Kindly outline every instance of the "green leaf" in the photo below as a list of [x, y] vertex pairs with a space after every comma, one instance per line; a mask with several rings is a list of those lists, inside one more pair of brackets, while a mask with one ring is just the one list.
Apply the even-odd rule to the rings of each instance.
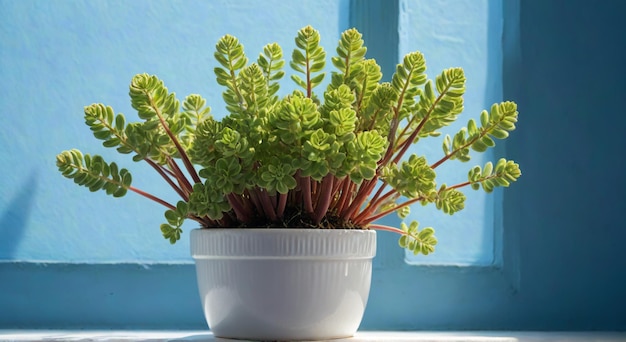
[[[425, 84], [424, 91], [421, 95], [419, 102], [415, 105], [414, 117], [411, 117], [411, 121], [422, 125], [419, 136], [424, 137], [438, 135], [438, 130], [455, 122], [458, 116], [463, 110], [463, 95], [465, 91], [465, 84], [466, 80], [463, 69], [459, 68], [451, 68], [445, 70], [436, 77], [435, 85], [438, 95], [435, 94], [430, 81]], [[468, 125], [467, 130], [471, 134], [477, 130], [476, 123], [472, 120]], [[408, 134], [413, 130], [409, 130]]]
[[291, 79], [299, 86], [304, 89], [308, 88], [306, 82], [299, 77], [300, 76], [295, 75], [291, 75]]
[[431, 227], [427, 227], [419, 231], [417, 221], [412, 221], [410, 226], [408, 226], [403, 222], [401, 226], [404, 233], [399, 239], [399, 245], [403, 248], [405, 248], [412, 252], [416, 255], [421, 253], [422, 254], [427, 255], [434, 252], [435, 246], [438, 242], [434, 234], [434, 229]]
[[80, 151], [73, 149], [74, 150], [64, 151], [57, 156], [56, 163], [59, 170], [64, 177], [71, 179], [77, 184], [86, 187], [92, 192], [100, 190], [104, 190], [107, 194], [116, 197], [120, 197], [124, 195], [131, 186], [132, 180], [131, 174], [125, 169], [119, 169], [115, 163], [108, 164], [98, 155], [92, 156], [88, 154], [83, 155]]
[[447, 188], [444, 183], [438, 192], [435, 202], [436, 208], [443, 211], [445, 213], [451, 215], [455, 213], [464, 209], [464, 205], [466, 197], [463, 193], [456, 189], [452, 188]]
[[436, 175], [434, 171], [430, 167], [424, 157], [419, 157], [413, 154], [407, 161], [403, 161], [399, 167], [395, 165], [390, 165], [388, 173], [384, 175], [383, 179], [394, 189], [401, 195], [410, 198], [416, 198], [425, 196], [435, 189], [436, 185], [435, 179]]
[[510, 183], [516, 181], [521, 175], [519, 165], [512, 161], [502, 158], [497, 161], [495, 168], [491, 162], [487, 162], [483, 168], [476, 166], [469, 171], [468, 176], [468, 181], [470, 182], [472, 189], [477, 190], [482, 186], [483, 190], [488, 193], [492, 192], [494, 188], [499, 186], [504, 187], [508, 187]]
[[[319, 32], [310, 26], [306, 26], [299, 31], [295, 39], [296, 47], [292, 53], [292, 60], [290, 63], [291, 68], [300, 73], [305, 74], [305, 79], [309, 80], [308, 84], [299, 77], [295, 75], [291, 77], [297, 85], [301, 87], [307, 91], [307, 97], [312, 97], [311, 89], [319, 85], [324, 77], [324, 73], [320, 73], [325, 67], [325, 60], [326, 54], [324, 50], [320, 45], [320, 37]], [[319, 73], [317, 76], [313, 74]]]
[[180, 105], [173, 93], [169, 93], [163, 82], [154, 75], [143, 74], [139, 74], [134, 76], [131, 82], [129, 94], [131, 98], [131, 104], [133, 108], [137, 110], [140, 118], [146, 120], [153, 119], [159, 115], [165, 118], [175, 115], [178, 111]]
[[179, 240], [182, 233], [183, 232], [181, 228], [177, 227], [173, 227], [167, 224], [161, 224], [160, 228], [162, 233], [162, 234], [166, 240], [169, 240], [171, 244], [174, 244]]
[[313, 87], [318, 85], [318, 84], [322, 82], [326, 74], [322, 73], [312, 78], [311, 79], [310, 81], [313, 86]]

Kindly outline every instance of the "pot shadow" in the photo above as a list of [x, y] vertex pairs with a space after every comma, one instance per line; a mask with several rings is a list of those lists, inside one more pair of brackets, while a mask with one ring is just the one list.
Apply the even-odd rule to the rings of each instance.
[[253, 342], [255, 341], [244, 340], [240, 340], [224, 338], [214, 336], [212, 333], [204, 333], [200, 334], [195, 334], [174, 339], [167, 342], [185, 342], [187, 341], [202, 342]]
[[[251, 340], [233, 339], [218, 337], [215, 336], [211, 333], [203, 333], [201, 334], [196, 334], [182, 337], [171, 340], [168, 340], [168, 342], [184, 342], [188, 341], [201, 342], [278, 342], [276, 341], [263, 341]], [[333, 340], [339, 342], [344, 341], [344, 339]]]
[[22, 183], [17, 192], [8, 202], [7, 206], [0, 217], [0, 260], [14, 260], [14, 254], [18, 248], [23, 238], [33, 206], [38, 186], [38, 179], [37, 172], [32, 171], [26, 181]]

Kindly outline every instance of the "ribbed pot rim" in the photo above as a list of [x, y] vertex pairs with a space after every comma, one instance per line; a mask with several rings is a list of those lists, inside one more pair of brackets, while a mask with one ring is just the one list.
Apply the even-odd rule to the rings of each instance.
[[269, 228], [200, 228], [191, 231], [191, 253], [193, 258], [197, 260], [210, 259], [371, 259], [375, 256], [376, 248], [376, 232], [372, 230], [352, 229]]

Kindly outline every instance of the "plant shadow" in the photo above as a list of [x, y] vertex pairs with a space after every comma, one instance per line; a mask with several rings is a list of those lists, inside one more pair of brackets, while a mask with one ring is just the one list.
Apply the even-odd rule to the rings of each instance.
[[38, 185], [38, 177], [37, 173], [33, 171], [29, 176], [26, 181], [22, 183], [15, 195], [9, 201], [0, 218], [0, 251], [0, 260], [14, 260], [16, 252], [23, 238], [28, 225], [28, 221], [33, 207]]

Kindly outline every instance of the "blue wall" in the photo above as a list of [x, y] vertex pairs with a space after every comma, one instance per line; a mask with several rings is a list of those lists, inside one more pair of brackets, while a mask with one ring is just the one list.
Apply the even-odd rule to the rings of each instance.
[[[0, 185], [0, 260], [95, 262], [140, 261], [190, 261], [188, 237], [173, 247], [160, 235], [159, 226], [164, 220], [162, 213], [164, 208], [132, 193], [122, 199], [114, 199], [103, 192], [92, 194], [62, 177], [55, 168], [56, 153], [75, 147], [86, 153], [99, 154], [134, 172], [134, 186], [173, 201], [177, 197], [151, 168], [102, 147], [83, 123], [83, 107], [92, 103], [104, 103], [125, 114], [129, 121], [136, 121], [136, 112], [129, 106], [128, 87], [133, 76], [143, 72], [158, 75], [181, 100], [190, 93], [198, 93], [206, 98], [216, 116], [223, 114], [222, 87], [215, 83], [213, 54], [217, 40], [227, 32], [240, 38], [250, 59], [255, 60], [264, 45], [275, 41], [281, 44], [289, 60], [297, 30], [308, 24], [315, 26], [324, 38], [323, 44], [327, 51], [334, 51], [341, 31], [348, 29], [348, 0], [299, 1], [296, 7], [279, 0], [256, 2], [228, 1], [85, 1], [22, 1], [0, 0], [0, 70], [2, 74], [0, 99], [5, 130], [0, 130], [0, 164], [13, 166], [4, 172]], [[192, 223], [186, 229], [196, 228]]]
[[[304, 22], [314, 24], [333, 43], [341, 30], [353, 24], [383, 40], [397, 41], [398, 49], [412, 44], [411, 10], [420, 10], [421, 1], [306, 1], [282, 9], [273, 16], [259, 16], [240, 2], [201, 2], [195, 10], [186, 9], [183, 2], [150, 1], [142, 2], [46, 2], [1, 0], [0, 29], [0, 97], [5, 122], [0, 133], [0, 164], [14, 166], [3, 171], [0, 192], [0, 259], [106, 260], [108, 247], [135, 262], [126, 264], [50, 263], [7, 261], [0, 263], [0, 328], [32, 327], [203, 328], [192, 265], [135, 263], [163, 258], [164, 245], [155, 231], [161, 217], [152, 222], [147, 214], [123, 226], [134, 211], [154, 211], [141, 200], [118, 200], [87, 194], [59, 177], [49, 157], [80, 140], [92, 141], [79, 119], [81, 106], [96, 101], [107, 102], [119, 111], [130, 111], [126, 97], [119, 97], [120, 84], [126, 84], [135, 72], [157, 73], [180, 95], [200, 91], [217, 109], [219, 94], [213, 94], [210, 53], [204, 66], [196, 56], [210, 50], [218, 37], [227, 32], [242, 36], [250, 32], [249, 22], [263, 20], [255, 29], [259, 37], [274, 37], [289, 51], [293, 34]], [[402, 251], [395, 249], [396, 237], [380, 233], [380, 247], [387, 251], [377, 257], [371, 297], [362, 327], [366, 329], [587, 329], [626, 330], [626, 252], [622, 245], [626, 238], [624, 183], [624, 143], [620, 134], [626, 120], [620, 94], [625, 90], [626, 48], [623, 43], [625, 2], [605, 0], [601, 2], [516, 0], [503, 2], [503, 97], [518, 102], [521, 114], [518, 129], [506, 144], [506, 156], [521, 162], [524, 178], [504, 193], [503, 211], [502, 264], [491, 267], [416, 267], [402, 264]], [[75, 221], [97, 207], [99, 219], [112, 212], [123, 213], [120, 218], [104, 220], [102, 225], [84, 232]], [[148, 18], [131, 33], [117, 31], [122, 23], [132, 23], [138, 15]], [[371, 51], [392, 62], [396, 52], [379, 51], [386, 45], [369, 44]], [[381, 19], [400, 25], [396, 36], [392, 28], [375, 29]], [[119, 240], [100, 245], [110, 230], [118, 228]], [[165, 25], [172, 34], [164, 40], [152, 35]], [[244, 41], [251, 54], [266, 42]], [[156, 238], [144, 244], [130, 242], [143, 235]], [[167, 249], [168, 256], [177, 253], [183, 261], [186, 250]], [[388, 4], [385, 11], [368, 11], [369, 6]], [[450, 4], [466, 4], [472, 1], [455, 0]], [[139, 36], [143, 44], [133, 48]]]
[[513, 55], [505, 69], [505, 96], [517, 99], [522, 113], [519, 128], [507, 145], [507, 154], [514, 156], [523, 166], [523, 182], [506, 192], [504, 209], [505, 229], [518, 235], [520, 250], [520, 287], [515, 299], [519, 320], [529, 327], [540, 329], [556, 328], [605, 329], [626, 329], [626, 220], [625, 147], [623, 127], [626, 123], [623, 95], [626, 90], [626, 46], [624, 42], [626, 2], [608, 1], [520, 1], [519, 32], [512, 27], [509, 33], [519, 33], [520, 55]]

